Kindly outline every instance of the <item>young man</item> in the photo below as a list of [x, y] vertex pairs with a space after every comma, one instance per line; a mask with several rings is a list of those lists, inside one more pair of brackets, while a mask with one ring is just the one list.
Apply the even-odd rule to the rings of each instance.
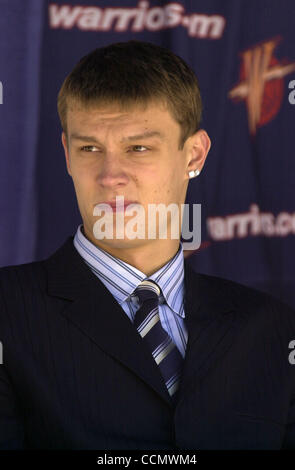
[[[3, 363], [0, 367], [0, 448], [67, 449], [269, 449], [295, 448], [295, 367], [291, 357], [290, 343], [295, 339], [295, 313], [286, 305], [263, 293], [227, 280], [194, 272], [184, 258], [180, 238], [171, 237], [173, 216], [159, 217], [152, 223], [149, 211], [151, 204], [175, 205], [178, 209], [184, 203], [189, 179], [202, 171], [210, 146], [210, 140], [206, 132], [200, 128], [201, 102], [197, 79], [185, 62], [168, 50], [149, 43], [130, 41], [97, 49], [81, 59], [62, 85], [58, 99], [58, 109], [63, 130], [62, 139], [68, 173], [72, 178], [83, 223], [52, 256], [43, 261], [0, 268], [0, 339], [3, 345]], [[132, 237], [127, 229], [133, 215], [130, 208], [139, 214], [137, 226], [142, 236]], [[105, 227], [99, 224], [101, 207], [105, 208]], [[157, 228], [157, 237], [151, 237], [147, 227]], [[118, 196], [123, 197], [123, 209], [115, 205]], [[161, 238], [158, 231], [166, 227], [168, 236]], [[182, 227], [179, 211], [175, 225]]]

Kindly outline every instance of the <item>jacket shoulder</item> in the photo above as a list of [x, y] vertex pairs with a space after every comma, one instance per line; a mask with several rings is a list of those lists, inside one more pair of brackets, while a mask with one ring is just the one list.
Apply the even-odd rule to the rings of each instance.
[[7, 294], [9, 292], [18, 288], [25, 289], [29, 287], [34, 288], [34, 287], [40, 289], [40, 287], [45, 285], [46, 277], [46, 273], [44, 267], [44, 261], [36, 261], [17, 265], [13, 265], [5, 266], [0, 268], [0, 289]]
[[47, 276], [47, 269], [48, 265], [56, 266], [56, 262], [59, 267], [68, 263], [70, 258], [69, 253], [73, 252], [72, 246], [73, 236], [69, 236], [65, 242], [54, 252], [44, 259], [39, 261], [33, 261], [31, 262], [0, 267], [0, 291], [6, 288], [11, 289], [23, 286], [24, 289], [30, 287], [36, 288], [45, 287]]
[[231, 299], [232, 303], [240, 309], [242, 310], [246, 310], [250, 313], [252, 311], [264, 311], [278, 315], [284, 314], [289, 315], [294, 322], [295, 326], [295, 309], [274, 295], [232, 280], [216, 276], [202, 273], [198, 273], [200, 285], [209, 285], [212, 292], [219, 292]]

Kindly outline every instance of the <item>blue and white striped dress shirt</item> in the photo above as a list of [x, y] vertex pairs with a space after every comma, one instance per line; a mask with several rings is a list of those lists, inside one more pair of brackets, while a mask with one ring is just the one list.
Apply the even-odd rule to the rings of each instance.
[[157, 271], [148, 277], [143, 273], [133, 266], [113, 256], [95, 245], [86, 238], [81, 229], [83, 225], [78, 226], [73, 242], [75, 247], [86, 263], [92, 271], [101, 281], [117, 301], [132, 322], [132, 324], [138, 307], [135, 297], [132, 294], [136, 288], [143, 280], [148, 279], [154, 280], [158, 284], [161, 289], [161, 293], [159, 305], [159, 315], [162, 326], [175, 344], [184, 358], [188, 335], [185, 323], [184, 300], [184, 262], [182, 245], [181, 241], [178, 251], [175, 256]]

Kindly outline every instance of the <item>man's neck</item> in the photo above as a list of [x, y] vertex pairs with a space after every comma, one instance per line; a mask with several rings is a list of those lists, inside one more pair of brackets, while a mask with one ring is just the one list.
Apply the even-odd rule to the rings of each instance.
[[140, 244], [132, 246], [125, 246], [116, 247], [109, 244], [105, 244], [103, 240], [97, 240], [87, 233], [82, 226], [82, 233], [91, 243], [117, 258], [136, 268], [145, 274], [146, 276], [150, 276], [170, 261], [176, 254], [180, 245], [179, 239], [161, 239], [149, 240], [144, 244], [142, 239]]

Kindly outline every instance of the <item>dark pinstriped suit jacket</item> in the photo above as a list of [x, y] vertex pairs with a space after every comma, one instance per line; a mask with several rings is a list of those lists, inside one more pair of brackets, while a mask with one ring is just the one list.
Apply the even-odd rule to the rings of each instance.
[[0, 340], [3, 346], [3, 362], [0, 366], [0, 449], [28, 448], [41, 449], [266, 449], [295, 448], [295, 366], [287, 360], [290, 353], [289, 343], [295, 338], [295, 312], [286, 305], [263, 293], [227, 280], [194, 272], [185, 259], [185, 304], [186, 322], [189, 335], [178, 404], [174, 410], [157, 366], [133, 325], [114, 298], [84, 262], [73, 245], [73, 237], [69, 237], [60, 249], [44, 261], [0, 268]]

